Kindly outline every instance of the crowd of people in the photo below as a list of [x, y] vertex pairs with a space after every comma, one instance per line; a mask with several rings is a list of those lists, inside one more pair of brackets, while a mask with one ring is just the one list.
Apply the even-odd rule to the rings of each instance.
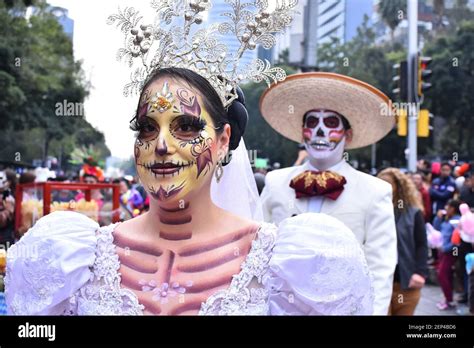
[[[437, 305], [439, 310], [453, 309], [457, 303], [468, 304], [457, 309], [459, 315], [474, 314], [474, 275], [469, 259], [473, 252], [473, 242], [458, 232], [457, 226], [461, 217], [460, 207], [462, 203], [474, 208], [474, 168], [467, 163], [460, 166], [449, 162], [442, 163], [420, 160], [416, 173], [407, 173], [395, 168], [387, 168], [379, 171], [377, 177], [387, 182], [392, 186], [398, 249], [398, 262], [395, 272], [390, 314], [395, 315], [413, 315], [421, 297], [421, 289], [426, 281], [437, 282], [440, 286], [445, 298]], [[118, 184], [120, 188], [120, 221], [126, 221], [148, 210], [150, 199], [141, 185], [131, 176], [109, 179], [105, 179], [103, 175], [81, 170], [79, 181], [87, 184], [108, 183]], [[27, 171], [18, 176], [11, 169], [0, 172], [1, 187], [0, 204], [0, 241], [1, 245], [13, 244], [20, 236], [14, 227], [15, 205], [15, 188], [17, 184], [34, 183], [37, 178], [33, 171]], [[111, 190], [95, 189], [91, 191], [91, 199], [97, 203], [99, 211], [99, 224], [105, 225], [111, 222], [112, 200]], [[85, 198], [85, 193], [81, 191], [58, 190], [53, 192], [52, 202], [77, 202]], [[266, 170], [256, 170], [254, 174], [258, 189], [261, 194], [265, 184]], [[37, 191], [27, 189], [23, 194], [23, 200], [36, 198]], [[62, 176], [45, 180], [62, 182], [75, 182], [66, 177]], [[0, 271], [5, 272], [4, 252], [0, 257]], [[0, 296], [0, 312], [5, 310], [3, 300]], [[432, 234], [433, 230], [439, 233], [438, 241]], [[455, 288], [459, 294], [458, 298], [454, 298]], [[400, 296], [404, 296], [404, 301], [399, 301]], [[44, 180], [44, 176], [40, 174], [40, 180]]]
[[[34, 184], [15, 189], [17, 173], [4, 172], [1, 180], [0, 223], [1, 242], [14, 243], [7, 255], [6, 300], [9, 314], [42, 315], [158, 314], [163, 315], [414, 315], [426, 281], [433, 281], [431, 270], [435, 270], [444, 297], [437, 307], [442, 311], [454, 308], [457, 302], [469, 302], [468, 312], [458, 314], [474, 314], [473, 269], [474, 217], [469, 207], [473, 207], [473, 168], [467, 163], [420, 162], [416, 174], [396, 168], [383, 168], [376, 176], [357, 169], [345, 158], [346, 151], [374, 145], [394, 129], [397, 114], [388, 96], [366, 82], [341, 74], [316, 71], [287, 75], [279, 66], [269, 70], [262, 60], [256, 63], [266, 68], [246, 72], [238, 67], [243, 52], [256, 46], [244, 38], [238, 55], [201, 56], [203, 50], [217, 43], [211, 35], [200, 41], [186, 37], [192, 22], [203, 23], [187, 11], [181, 11], [186, 24], [183, 35], [173, 35], [148, 48], [149, 26], [141, 25], [143, 36], [136, 29], [124, 30], [126, 44], [143, 45], [131, 59], [141, 57], [144, 73], [125, 86], [124, 93], [139, 92], [138, 107], [129, 127], [135, 131], [134, 158], [138, 178], [106, 178], [96, 159], [83, 151], [78, 163], [84, 162], [77, 181], [83, 184], [57, 185], [49, 198], [40, 197]], [[260, 113], [270, 127], [280, 135], [302, 146], [308, 158], [299, 157], [294, 166], [252, 175], [243, 136], [250, 118], [240, 83], [249, 78], [255, 82], [266, 81], [269, 88], [262, 93], [259, 104]], [[295, 1], [270, 14], [261, 3], [245, 37], [259, 32], [269, 36], [291, 23]], [[42, 177], [21, 173], [20, 182], [74, 181], [64, 177]], [[148, 60], [148, 51], [159, 47], [159, 59]], [[36, 248], [39, 255], [21, 254], [23, 248]], [[109, 17], [109, 25], [125, 17], [121, 13]], [[190, 4], [196, 14], [207, 7]], [[40, 184], [44, 195], [49, 195], [48, 184]], [[239, 18], [239, 6], [235, 6], [235, 18]], [[278, 23], [271, 30], [268, 22]], [[455, 288], [462, 295], [455, 299]], [[232, 73], [226, 66], [233, 63]], [[112, 224], [118, 218], [124, 223]]]
[[[430, 164], [426, 161], [420, 161], [418, 172], [411, 175], [423, 204], [423, 213], [426, 222], [431, 224], [435, 231], [439, 231], [441, 237], [438, 243], [430, 243], [437, 248], [432, 248], [430, 263], [437, 270], [439, 283], [444, 295], [444, 300], [437, 305], [440, 310], [452, 309], [457, 303], [468, 303], [468, 310], [472, 315], [474, 312], [474, 275], [470, 267], [466, 267], [466, 258], [470, 260], [469, 254], [473, 253], [473, 242], [468, 235], [462, 233], [458, 227], [461, 217], [461, 208], [463, 203], [470, 207], [474, 207], [474, 172], [472, 166], [468, 162], [461, 165], [447, 162]], [[460, 295], [456, 302], [453, 295], [454, 282], [455, 278]], [[462, 308], [458, 310], [458, 314], [469, 314]]]
[[[416, 172], [412, 173], [395, 168], [387, 168], [379, 171], [377, 177], [391, 184], [397, 235], [398, 263], [394, 275], [394, 284], [390, 309], [390, 315], [413, 315], [421, 297], [421, 289], [426, 282], [439, 284], [445, 298], [436, 305], [440, 311], [455, 309], [456, 304], [468, 304], [457, 309], [459, 315], [474, 314], [474, 275], [471, 264], [467, 260], [473, 259], [473, 242], [467, 235], [462, 236], [457, 228], [461, 217], [460, 207], [463, 203], [474, 209], [474, 167], [467, 162], [446, 162], [419, 160]], [[260, 193], [265, 185], [265, 176], [269, 170], [262, 169], [255, 171], [255, 179]], [[300, 165], [308, 159], [304, 149], [301, 149], [296, 165]], [[440, 238], [430, 237], [433, 230], [439, 233]], [[453, 299], [454, 288], [459, 294], [458, 299]], [[400, 301], [402, 295], [404, 300]]]

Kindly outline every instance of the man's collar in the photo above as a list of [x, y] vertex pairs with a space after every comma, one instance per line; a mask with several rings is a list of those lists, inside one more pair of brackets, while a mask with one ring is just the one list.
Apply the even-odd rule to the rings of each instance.
[[[343, 160], [342, 158], [339, 162], [327, 169], [328, 170], [336, 172], [339, 172], [343, 166], [343, 165], [345, 162], [344, 158]], [[308, 167], [307, 169], [310, 170], [319, 171], [319, 169], [315, 167], [311, 164], [309, 160], [306, 163]]]

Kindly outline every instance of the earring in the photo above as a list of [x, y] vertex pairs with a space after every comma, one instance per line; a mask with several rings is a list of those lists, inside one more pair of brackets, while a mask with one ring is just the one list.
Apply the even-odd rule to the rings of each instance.
[[223, 175], [223, 169], [222, 160], [219, 160], [216, 167], [215, 172], [215, 176], [217, 183], [219, 183]]

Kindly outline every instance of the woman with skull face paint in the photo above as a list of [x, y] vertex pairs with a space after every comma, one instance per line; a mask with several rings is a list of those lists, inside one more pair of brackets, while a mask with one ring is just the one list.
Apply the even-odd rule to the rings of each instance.
[[[210, 1], [153, 3], [156, 23], [166, 17], [170, 23], [176, 17], [185, 20], [170, 29], [144, 23], [136, 28], [137, 14], [132, 8], [108, 18], [110, 23], [117, 22], [126, 36], [127, 48], [119, 51], [119, 55], [139, 59], [146, 72], [144, 80], [135, 72], [130, 85], [140, 92], [136, 114], [130, 126], [136, 133], [134, 155], [140, 181], [151, 197], [149, 212], [122, 223], [101, 227], [85, 216], [72, 212], [56, 212], [43, 217], [9, 252], [7, 263], [7, 303], [10, 314], [146, 314], [153, 315], [208, 314], [212, 315], [347, 314], [371, 314], [373, 300], [370, 276], [362, 252], [350, 230], [337, 220], [323, 214], [306, 214], [285, 220], [278, 226], [262, 222], [258, 219], [259, 205], [255, 182], [245, 180], [253, 177], [242, 139], [248, 118], [244, 97], [237, 84], [243, 80], [238, 62], [242, 52], [255, 46], [248, 33], [238, 39], [243, 45], [236, 55], [227, 55], [225, 45], [219, 45], [213, 35], [215, 29], [192, 31], [189, 25], [202, 23], [202, 18], [194, 16], [210, 6]], [[247, 13], [254, 7], [256, 23], [233, 23], [270, 36], [290, 23], [295, 2], [284, 3], [271, 14], [266, 10], [267, 2], [257, 1], [244, 4], [231, 0], [235, 20], [248, 20], [238, 13], [244, 5]], [[258, 60], [247, 76], [252, 79], [282, 81], [286, 75], [282, 69], [269, 67]], [[25, 247], [34, 247], [40, 254], [33, 257], [19, 253]], [[333, 246], [348, 247], [343, 258]]]
[[[226, 112], [212, 87], [199, 75], [185, 69], [163, 69], [151, 78], [143, 89], [131, 128], [136, 132], [135, 159], [139, 178], [151, 197], [149, 212], [125, 222], [100, 228], [84, 216], [71, 212], [53, 213], [41, 219], [20, 242], [19, 246], [38, 243], [56, 247], [58, 258], [36, 267], [54, 267], [59, 272], [58, 281], [65, 285], [51, 290], [49, 300], [36, 299], [27, 303], [23, 301], [32, 294], [18, 288], [23, 285], [24, 259], [12, 257], [9, 261], [9, 312], [19, 314], [60, 314], [67, 310], [77, 314], [149, 314], [153, 315], [210, 314], [370, 314], [372, 310], [372, 295], [368, 270], [360, 248], [352, 248], [356, 241], [351, 232], [337, 220], [324, 215], [305, 214], [287, 220], [279, 226], [244, 219], [218, 207], [212, 200], [210, 191], [212, 176], [220, 174], [217, 168], [230, 149], [236, 148], [245, 129], [247, 115], [242, 94], [239, 90], [239, 98]], [[346, 269], [351, 264], [351, 281], [343, 286], [349, 289], [343, 293], [333, 293], [334, 287], [325, 287], [325, 282], [342, 282], [345, 278], [338, 275]], [[105, 303], [93, 290], [98, 285], [120, 300]], [[338, 259], [331, 251], [335, 240], [338, 246], [351, 246], [352, 252]], [[333, 272], [329, 277], [318, 264], [326, 259], [329, 252], [331, 256]], [[58, 241], [65, 237], [79, 245], [79, 252]], [[46, 239], [38, 240], [43, 226], [59, 226], [49, 231]], [[72, 273], [78, 275], [71, 282], [71, 272], [64, 269], [75, 261]], [[91, 280], [90, 273], [109, 275], [105, 278], [97, 277]], [[303, 252], [298, 257], [292, 253], [299, 249]], [[335, 120], [328, 120], [329, 127], [334, 127]], [[94, 253], [96, 242], [100, 251]], [[249, 290], [254, 296], [244, 296]], [[299, 293], [292, 291], [297, 285]], [[323, 284], [315, 288], [314, 283]]]

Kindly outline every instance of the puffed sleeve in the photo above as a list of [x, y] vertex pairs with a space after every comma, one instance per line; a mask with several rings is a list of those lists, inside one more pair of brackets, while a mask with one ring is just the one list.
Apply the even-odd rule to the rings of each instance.
[[325, 214], [305, 213], [285, 220], [280, 224], [277, 236], [269, 264], [269, 271], [264, 283], [269, 293], [269, 311], [271, 315], [371, 315], [373, 311], [373, 291], [368, 267], [362, 250], [352, 231], [341, 222]]
[[96, 232], [99, 227], [97, 223], [82, 214], [66, 211], [52, 213], [43, 217], [15, 244], [7, 252], [7, 268], [5, 282], [5, 291], [8, 314], [19, 315], [61, 315], [68, 309], [70, 297], [89, 280], [91, 273], [90, 268], [95, 261]]

